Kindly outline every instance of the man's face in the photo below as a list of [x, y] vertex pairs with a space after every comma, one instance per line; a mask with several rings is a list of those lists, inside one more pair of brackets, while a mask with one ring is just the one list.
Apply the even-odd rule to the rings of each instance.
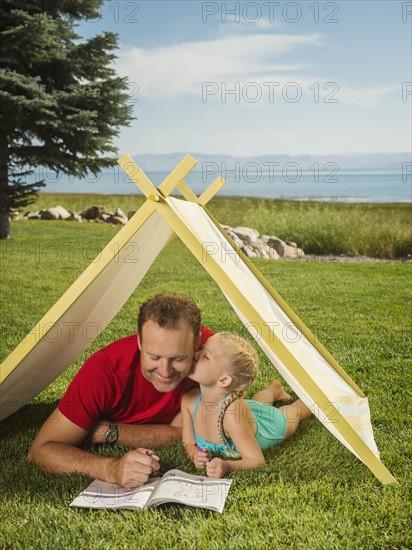
[[147, 380], [152, 383], [156, 390], [160, 392], [169, 392], [175, 389], [183, 378], [185, 378], [191, 369], [194, 352], [194, 335], [192, 330], [183, 320], [176, 329], [169, 329], [161, 327], [153, 320], [149, 320], [142, 326], [142, 341], [140, 341], [142, 373]]

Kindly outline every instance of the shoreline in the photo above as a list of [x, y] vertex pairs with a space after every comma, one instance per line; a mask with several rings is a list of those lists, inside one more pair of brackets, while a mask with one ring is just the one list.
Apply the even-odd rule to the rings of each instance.
[[[374, 198], [367, 196], [330, 196], [281, 196], [277, 197], [269, 196], [243, 195], [237, 195], [220, 193], [211, 200], [228, 199], [240, 200], [244, 199], [253, 200], [263, 200], [285, 202], [298, 202], [311, 203], [334, 204], [350, 204], [373, 205], [410, 205], [412, 201], [400, 200], [394, 200], [390, 201], [382, 200], [371, 200]], [[38, 196], [52, 195], [55, 196], [64, 195], [92, 197], [115, 197], [130, 198], [137, 197], [142, 198], [145, 196], [141, 193], [105, 193], [79, 192], [75, 191], [71, 192], [63, 191], [59, 192], [53, 191], [39, 191]], [[180, 193], [172, 193], [172, 196], [180, 196]]]

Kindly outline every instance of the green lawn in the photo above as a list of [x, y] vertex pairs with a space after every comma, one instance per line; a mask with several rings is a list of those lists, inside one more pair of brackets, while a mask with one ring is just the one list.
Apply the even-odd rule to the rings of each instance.
[[[91, 352], [116, 339], [134, 332], [139, 303], [159, 291], [177, 291], [193, 296], [201, 307], [205, 324], [216, 330], [227, 329], [246, 334], [240, 322], [208, 275], [176, 239], [162, 253], [142, 283], [119, 313], [83, 356], [32, 402], [0, 424], [0, 547], [9, 548], [257, 548], [409, 548], [412, 544], [410, 532], [411, 499], [411, 405], [412, 401], [411, 334], [411, 263], [341, 264], [314, 262], [278, 262], [256, 261], [256, 265], [368, 395], [376, 440], [384, 463], [400, 483], [385, 487], [314, 418], [303, 423], [294, 439], [267, 452], [267, 464], [261, 469], [232, 475], [233, 483], [223, 515], [188, 508], [170, 507], [142, 512], [71, 510], [67, 505], [90, 482], [85, 476], [74, 474], [60, 477], [43, 473], [25, 459], [30, 444], [42, 423], [55, 406], [82, 362]], [[15, 221], [12, 225], [12, 240], [0, 242], [2, 274], [0, 291], [2, 307], [0, 360], [4, 359], [119, 229], [113, 226], [56, 222]], [[259, 220], [257, 204], [248, 215], [245, 209], [250, 203], [239, 202], [230, 214], [228, 203], [211, 204], [211, 209], [223, 222], [244, 224], [256, 215], [256, 227]], [[159, 451], [163, 471], [178, 465], [189, 472], [195, 472], [178, 443]], [[261, 373], [251, 392], [261, 387], [277, 374], [262, 354]], [[95, 448], [95, 452], [122, 454], [126, 449], [108, 450]]]

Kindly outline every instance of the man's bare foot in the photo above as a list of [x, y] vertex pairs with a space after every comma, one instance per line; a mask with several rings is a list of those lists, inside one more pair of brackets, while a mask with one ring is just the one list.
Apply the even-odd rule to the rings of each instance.
[[288, 401], [292, 400], [292, 396], [287, 393], [284, 389], [281, 383], [277, 380], [273, 380], [270, 385], [270, 388], [273, 393], [274, 398], [272, 402], [281, 401]]

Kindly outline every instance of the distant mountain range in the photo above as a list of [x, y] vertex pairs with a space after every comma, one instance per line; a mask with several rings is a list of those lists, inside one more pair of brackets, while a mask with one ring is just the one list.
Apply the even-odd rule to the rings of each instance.
[[[287, 163], [297, 163], [302, 170], [309, 170], [315, 163], [319, 164], [320, 171], [328, 163], [336, 163], [340, 170], [352, 169], [367, 170], [402, 170], [402, 163], [412, 163], [412, 154], [407, 152], [401, 153], [349, 153], [333, 155], [294, 155], [279, 154], [248, 157], [240, 157], [227, 155], [190, 153], [198, 162], [195, 171], [201, 171], [205, 163], [210, 163], [210, 169], [213, 167], [211, 163], [216, 163], [221, 171], [224, 162], [225, 170], [235, 169], [235, 163], [240, 163], [240, 171], [249, 163], [257, 163], [262, 170], [282, 170]], [[144, 171], [151, 172], [169, 172], [186, 154], [177, 152], [164, 154], [137, 154], [131, 155]]]

